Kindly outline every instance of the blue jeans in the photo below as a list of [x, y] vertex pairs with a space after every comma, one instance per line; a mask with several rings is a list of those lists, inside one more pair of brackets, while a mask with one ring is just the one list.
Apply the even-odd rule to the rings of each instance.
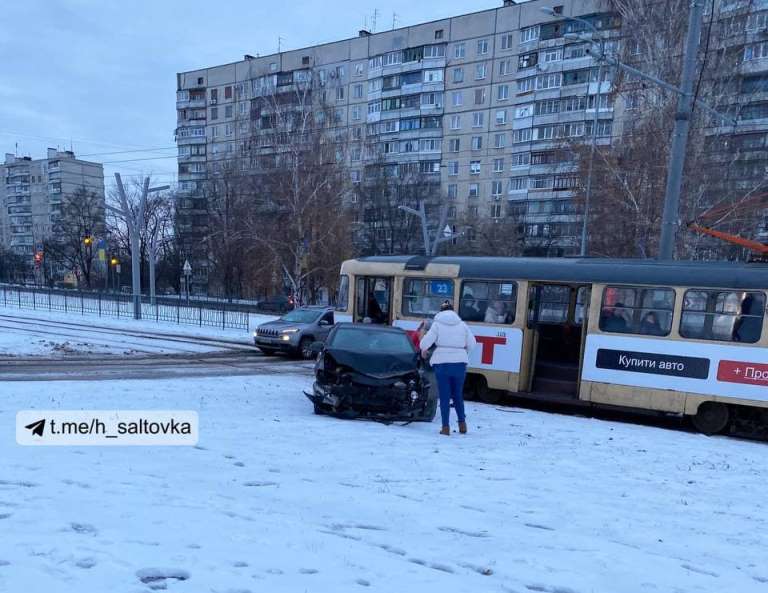
[[440, 407], [442, 422], [442, 426], [449, 426], [450, 408], [450, 403], [453, 399], [454, 406], [459, 422], [465, 422], [465, 415], [463, 395], [463, 386], [465, 381], [467, 365], [464, 363], [442, 363], [433, 365], [439, 392]]

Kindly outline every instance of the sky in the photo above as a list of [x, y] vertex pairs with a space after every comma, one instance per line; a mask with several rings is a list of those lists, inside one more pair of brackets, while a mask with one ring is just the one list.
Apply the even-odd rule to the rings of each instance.
[[286, 50], [357, 36], [365, 22], [372, 29], [372, 16], [378, 11], [376, 31], [391, 30], [394, 12], [398, 27], [500, 6], [503, 0], [389, 0], [326, 0], [319, 2], [293, 0], [276, 4], [259, 0], [134, 0], [129, 3], [113, 0], [6, 0], [0, 12], [0, 152], [42, 158], [47, 147], [73, 148], [78, 157], [105, 163], [105, 180], [109, 187], [115, 171], [133, 179], [149, 173], [159, 182], [174, 182], [176, 164], [173, 134], [176, 123], [175, 100], [175, 74], [179, 72], [241, 60], [244, 54], [265, 55], [278, 51], [278, 39]]

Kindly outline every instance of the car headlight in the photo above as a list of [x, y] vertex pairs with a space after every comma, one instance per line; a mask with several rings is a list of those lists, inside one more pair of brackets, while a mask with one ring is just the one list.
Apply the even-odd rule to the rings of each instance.
[[289, 328], [291, 329], [286, 329], [281, 331], [282, 334], [293, 334], [298, 332], [301, 330], [298, 328]]

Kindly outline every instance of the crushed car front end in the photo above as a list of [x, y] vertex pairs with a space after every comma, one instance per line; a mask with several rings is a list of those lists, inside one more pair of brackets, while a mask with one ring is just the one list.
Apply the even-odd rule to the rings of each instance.
[[380, 354], [373, 363], [358, 352], [341, 351], [331, 348], [325, 350], [318, 359], [315, 369], [315, 380], [312, 393], [307, 395], [314, 405], [316, 413], [327, 414], [345, 418], [362, 418], [386, 421], [433, 421], [436, 409], [436, 400], [428, 375], [419, 367], [415, 354], [409, 358], [401, 355]]

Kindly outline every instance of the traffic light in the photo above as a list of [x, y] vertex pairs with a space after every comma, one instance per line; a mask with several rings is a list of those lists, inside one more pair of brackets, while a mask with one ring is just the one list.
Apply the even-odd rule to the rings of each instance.
[[116, 257], [112, 257], [110, 261], [110, 262], [112, 266], [116, 266], [119, 262], [119, 261]]
[[40, 267], [42, 263], [43, 256], [42, 252], [36, 252], [34, 255], [34, 263], [36, 267]]
[[84, 243], [86, 246], [90, 246], [92, 243], [93, 238], [89, 235], [86, 235], [84, 239]]

